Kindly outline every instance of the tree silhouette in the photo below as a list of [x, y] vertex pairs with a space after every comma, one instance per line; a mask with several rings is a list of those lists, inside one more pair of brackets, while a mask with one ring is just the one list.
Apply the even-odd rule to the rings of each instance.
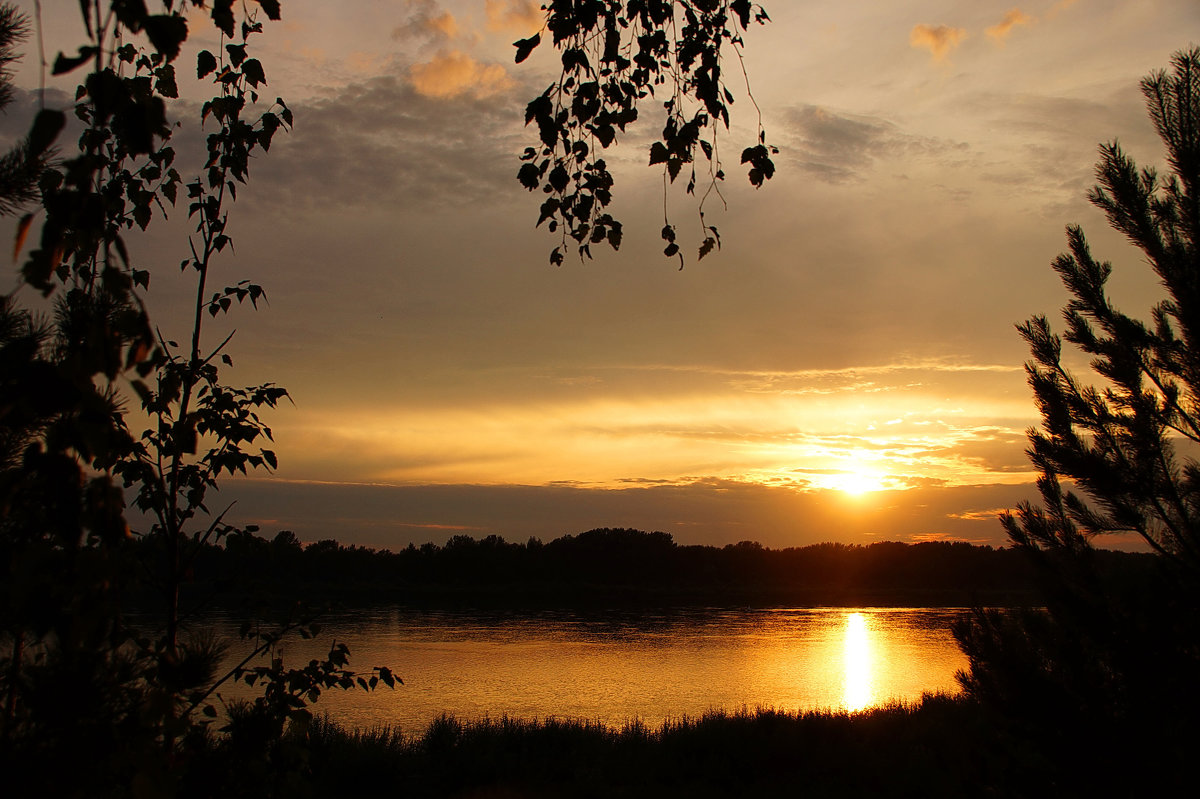
[[[1183, 781], [1191, 727], [1200, 704], [1195, 678], [1200, 669], [1200, 470], [1193, 445], [1200, 443], [1200, 48], [1174, 54], [1171, 72], [1155, 72], [1141, 82], [1149, 114], [1166, 148], [1169, 174], [1137, 166], [1115, 141], [1102, 146], [1090, 200], [1142, 252], [1166, 294], [1145, 322], [1116, 309], [1106, 285], [1114, 267], [1093, 257], [1081, 228], [1067, 227], [1069, 250], [1052, 264], [1071, 297], [1063, 312], [1065, 334], [1056, 335], [1045, 317], [1036, 316], [1018, 327], [1034, 358], [1025, 368], [1043, 421], [1029, 433], [1029, 457], [1039, 471], [1040, 506], [1027, 502], [1001, 518], [1012, 543], [1035, 560], [1044, 586], [1046, 611], [1011, 614], [978, 611], [956, 631], [972, 667], [961, 679], [967, 691], [1015, 722], [1020, 735], [1036, 742], [1043, 756], [1063, 764], [1104, 751], [1149, 768], [1122, 786], [1111, 782], [1113, 772], [1089, 773], [1080, 759], [1063, 779], [1107, 791], [1136, 792], [1140, 780]], [[1102, 568], [1093, 544], [1118, 533], [1134, 534], [1160, 557], [1153, 580], [1138, 580]], [[1091, 385], [1064, 365], [1063, 340], [1087, 357], [1098, 381]]]
[[[48, 160], [49, 139], [41, 138], [34, 140], [25, 138], [0, 157], [0, 216], [6, 216], [37, 200], [37, 181]], [[27, 17], [11, 4], [4, 3], [0, 5], [0, 113], [12, 103], [13, 95], [11, 65], [20, 58], [19, 47], [28, 37], [29, 25]]]
[[[258, 15], [278, 19], [279, 3], [267, 0], [235, 9], [232, 0], [210, 4], [222, 47], [197, 55], [196, 79], [210, 82], [215, 93], [199, 112], [208, 129], [205, 158], [196, 177], [186, 182], [176, 168], [166, 101], [178, 96], [175, 63], [188, 32], [186, 4], [167, 0], [155, 15], [143, 3], [112, 2], [104, 14], [100, 3], [79, 5], [86, 39], [76, 55], [58, 54], [55, 74], [83, 73], [71, 110], [83, 129], [66, 154], [37, 176], [39, 209], [22, 217], [16, 233], [19, 252], [37, 220], [41, 229], [21, 268], [23, 282], [48, 298], [54, 313], [43, 326], [10, 295], [0, 305], [0, 445], [0, 554], [4, 559], [0, 685], [4, 698], [0, 745], [7, 788], [33, 787], [53, 795], [105, 795], [133, 784], [144, 795], [172, 795], [185, 784], [199, 795], [274, 785], [295, 766], [282, 731], [312, 718], [305, 706], [326, 689], [394, 683], [390, 670], [379, 667], [363, 678], [348, 670], [346, 646], [332, 643], [328, 656], [297, 667], [276, 657], [261, 661], [289, 631], [316, 634], [302, 618], [245, 627], [245, 650], [229, 670], [219, 668], [225, 649], [189, 623], [198, 609], [183, 600], [197, 557], [206, 545], [241, 531], [206, 504], [221, 475], [275, 466], [270, 430], [258, 415], [287, 395], [272, 384], [240, 388], [223, 383], [220, 371], [233, 365], [225, 339], [214, 345], [204, 337], [204, 320], [263, 297], [262, 288], [247, 281], [218, 281], [217, 263], [229, 247], [228, 208], [248, 175], [251, 155], [268, 150], [275, 133], [290, 126], [292, 114], [282, 102], [258, 104], [266, 73], [247, 48], [263, 27]], [[150, 322], [142, 300], [152, 276], [132, 263], [124, 239], [166, 213], [183, 194], [193, 229], [181, 268], [194, 277], [194, 306], [182, 347]], [[25, 164], [44, 155], [66, 125], [63, 109], [41, 108], [27, 138]], [[260, 688], [248, 703], [225, 703], [217, 692], [232, 679]], [[136, 533], [147, 546], [134, 547], [125, 508], [127, 494], [150, 523]], [[235, 757], [230, 778], [203, 768], [203, 758], [216, 750]], [[127, 612], [134, 597], [152, 614], [136, 622]], [[223, 739], [210, 735], [224, 709]], [[15, 191], [6, 195], [15, 206], [26, 198]], [[130, 394], [143, 413], [129, 413]]]

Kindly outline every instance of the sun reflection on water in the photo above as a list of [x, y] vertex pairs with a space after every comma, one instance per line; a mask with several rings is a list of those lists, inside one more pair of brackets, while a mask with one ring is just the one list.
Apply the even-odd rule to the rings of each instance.
[[846, 615], [844, 647], [844, 681], [843, 702], [847, 710], [852, 711], [862, 710], [872, 705], [874, 699], [873, 670], [873, 662], [870, 625], [866, 616], [858, 611]]

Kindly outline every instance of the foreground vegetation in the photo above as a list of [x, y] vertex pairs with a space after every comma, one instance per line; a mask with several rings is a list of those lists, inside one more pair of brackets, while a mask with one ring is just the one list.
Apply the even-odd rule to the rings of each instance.
[[315, 795], [380, 795], [414, 797], [840, 797], [920, 797], [1035, 796], [1055, 785], [1055, 795], [1113, 795], [1123, 778], [1111, 767], [1102, 776], [1074, 764], [1055, 772], [1051, 753], [1039, 753], [1015, 740], [977, 705], [960, 698], [937, 695], [915, 705], [893, 705], [865, 712], [788, 712], [766, 709], [733, 713], [718, 712], [672, 721], [655, 730], [635, 721], [616, 729], [582, 721], [498, 719], [467, 723], [444, 716], [419, 735], [406, 736], [395, 730], [348, 731], [326, 720], [315, 722], [307, 733], [307, 787]]

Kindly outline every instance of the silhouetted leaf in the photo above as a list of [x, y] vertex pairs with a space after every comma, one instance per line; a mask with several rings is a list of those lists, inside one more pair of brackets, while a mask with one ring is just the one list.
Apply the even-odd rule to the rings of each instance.
[[230, 60], [231, 65], [236, 69], [245, 61], [247, 57], [245, 45], [227, 44], [225, 48]]
[[182, 44], [188, 36], [186, 18], [173, 14], [149, 15], [144, 21], [144, 29], [152, 45], [170, 61], [178, 56]]
[[171, 64], [164, 64], [155, 71], [156, 78], [155, 85], [155, 90], [161, 95], [165, 97], [174, 98], [178, 97], [178, 91], [175, 74], [174, 66]]
[[733, 0], [730, 4], [730, 9], [736, 16], [739, 23], [743, 29], [747, 29], [750, 23], [751, 4], [750, 0]]
[[133, 210], [133, 216], [135, 221], [142, 230], [146, 230], [151, 220], [152, 214], [152, 208], [148, 205], [136, 205]]
[[520, 169], [518, 173], [518, 178], [523, 186], [531, 191], [537, 188], [540, 184], [541, 172], [534, 164], [526, 163]]
[[216, 57], [209, 50], [201, 50], [197, 56], [197, 78], [202, 79], [216, 69], [218, 65]]
[[281, 6], [279, 0], [256, 0], [267, 15], [268, 19], [276, 21], [281, 20]]
[[558, 192], [562, 192], [571, 178], [565, 168], [560, 164], [555, 167], [550, 173], [548, 177], [549, 184]]
[[242, 66], [242, 72], [249, 84], [253, 86], [258, 86], [266, 83], [266, 76], [260, 61], [256, 59], [247, 59]]
[[667, 170], [669, 177], [672, 182], [677, 178], [681, 170], [682, 162], [680, 158], [673, 156], [667, 160]]
[[612, 220], [608, 231], [607, 238], [610, 245], [614, 250], [619, 250], [622, 239], [622, 225], [618, 222]]
[[52, 71], [52, 75], [60, 75], [71, 71], [86, 62], [98, 52], [97, 48], [93, 46], [86, 46], [79, 49], [78, 55], [74, 56], [67, 56], [62, 53], [57, 54]]
[[616, 131], [612, 125], [601, 125], [594, 128], [594, 133], [601, 144], [601, 146], [606, 148], [611, 145], [615, 138]]
[[212, 7], [211, 17], [214, 23], [227, 37], [234, 38], [234, 23], [233, 4], [234, 0], [213, 0]]
[[517, 50], [515, 58], [515, 63], [522, 63], [540, 43], [540, 33], [529, 38], [516, 41], [512, 44]]
[[89, 38], [94, 36], [91, 13], [92, 7], [92, 0], [79, 0], [80, 11], [84, 19], [85, 25]]
[[22, 216], [18, 224], [13, 251], [13, 258], [14, 262], [18, 261], [20, 252], [22, 250], [26, 240], [33, 220], [33, 213], [28, 213]]

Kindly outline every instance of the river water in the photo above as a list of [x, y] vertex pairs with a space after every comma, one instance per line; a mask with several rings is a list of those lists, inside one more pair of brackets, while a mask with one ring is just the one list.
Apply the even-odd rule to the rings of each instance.
[[[863, 710], [894, 700], [917, 700], [924, 691], [956, 692], [955, 672], [967, 666], [948, 629], [963, 610], [940, 608], [863, 608], [733, 609], [680, 609], [665, 611], [503, 612], [424, 611], [396, 608], [374, 608], [328, 617], [315, 641], [288, 641], [281, 651], [286, 666], [302, 666], [336, 640], [350, 646], [352, 668], [388, 666], [405, 682], [393, 690], [326, 692], [313, 709], [347, 725], [362, 728], [386, 726], [417, 734], [443, 712], [464, 720], [501, 717], [582, 719], [617, 726], [635, 719], [657, 726], [665, 719], [699, 715], [710, 709]], [[238, 648], [234, 624], [222, 621], [216, 627]], [[223, 692], [228, 699], [242, 692], [235, 689]]]

